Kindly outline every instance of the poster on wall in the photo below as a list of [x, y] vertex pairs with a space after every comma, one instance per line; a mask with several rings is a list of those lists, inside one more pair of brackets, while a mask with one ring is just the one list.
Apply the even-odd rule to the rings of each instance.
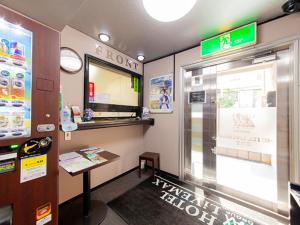
[[0, 140], [21, 137], [29, 137], [31, 134], [31, 96], [32, 74], [32, 32], [21, 27], [3, 20], [0, 25]]
[[173, 110], [173, 74], [169, 74], [167, 75], [163, 75], [154, 77], [150, 79], [149, 98], [149, 104], [150, 112], [153, 113], [171, 113]]

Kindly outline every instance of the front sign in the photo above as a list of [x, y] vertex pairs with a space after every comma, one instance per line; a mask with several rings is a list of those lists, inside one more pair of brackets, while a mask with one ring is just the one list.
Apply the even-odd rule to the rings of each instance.
[[255, 22], [250, 24], [249, 24], [239, 28], [233, 30], [222, 34], [203, 41], [201, 43], [201, 53], [203, 57], [205, 57], [213, 55], [222, 53], [239, 48], [249, 46], [256, 44], [257, 40], [257, 23]]
[[110, 49], [103, 45], [99, 45], [97, 44], [95, 52], [97, 56], [104, 60], [120, 66], [129, 70], [139, 73], [141, 72], [141, 69], [139, 67], [139, 63], [129, 58], [125, 55], [116, 51]]

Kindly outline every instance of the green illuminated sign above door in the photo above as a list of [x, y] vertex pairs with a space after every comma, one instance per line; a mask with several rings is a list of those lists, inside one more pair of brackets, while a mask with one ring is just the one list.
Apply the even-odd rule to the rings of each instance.
[[256, 22], [249, 24], [239, 28], [233, 30], [222, 34], [203, 41], [201, 43], [201, 54], [205, 57], [217, 54], [223, 53], [223, 52], [235, 49], [256, 44], [257, 30], [257, 26]]

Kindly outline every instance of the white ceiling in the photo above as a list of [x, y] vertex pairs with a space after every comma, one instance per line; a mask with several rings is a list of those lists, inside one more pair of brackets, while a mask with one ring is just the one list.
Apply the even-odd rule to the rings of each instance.
[[287, 0], [197, 0], [196, 6], [191, 10], [189, 14], [177, 21], [168, 23], [159, 22], [150, 17], [145, 11], [142, 4], [142, 0], [0, 0], [0, 3], [48, 25], [60, 31], [67, 25], [72, 27], [92, 37], [97, 39], [99, 32], [109, 33], [112, 37], [109, 45], [118, 50], [134, 58], [139, 54], [144, 54], [147, 61], [196, 45], [200, 42], [200, 40], [253, 21], [263, 22], [282, 15], [281, 6]]

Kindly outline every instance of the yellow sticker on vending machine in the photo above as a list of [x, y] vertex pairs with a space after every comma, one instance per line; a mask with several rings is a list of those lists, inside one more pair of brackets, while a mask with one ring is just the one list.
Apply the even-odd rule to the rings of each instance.
[[21, 160], [21, 175], [20, 182], [22, 183], [39, 178], [47, 175], [47, 155], [45, 154], [46, 155], [41, 155], [39, 156], [22, 159]]

